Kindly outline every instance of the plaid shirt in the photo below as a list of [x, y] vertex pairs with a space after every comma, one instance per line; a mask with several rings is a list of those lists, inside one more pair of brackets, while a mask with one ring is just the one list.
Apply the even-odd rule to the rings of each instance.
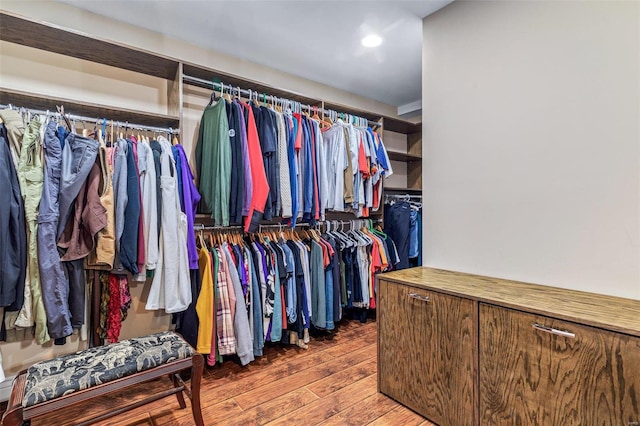
[[228, 266], [225, 255], [220, 248], [216, 248], [216, 254], [219, 260], [219, 264], [217, 276], [218, 297], [216, 301], [217, 334], [218, 338], [218, 347], [220, 355], [228, 355], [236, 353], [236, 341], [234, 331], [234, 322], [233, 313], [231, 307], [231, 299], [234, 299], [235, 306], [235, 294], [229, 285], [230, 281], [230, 277], [228, 273]]

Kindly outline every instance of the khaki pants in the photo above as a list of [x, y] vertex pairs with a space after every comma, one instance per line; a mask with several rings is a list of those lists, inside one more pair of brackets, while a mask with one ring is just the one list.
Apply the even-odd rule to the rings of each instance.
[[25, 298], [23, 307], [16, 321], [16, 325], [28, 327], [35, 323], [35, 338], [37, 343], [41, 344], [50, 340], [47, 329], [47, 319], [43, 301], [39, 270], [37, 244], [38, 209], [42, 193], [44, 176], [42, 160], [42, 147], [40, 130], [41, 124], [38, 116], [30, 121], [25, 131], [22, 143], [20, 159], [18, 169], [18, 174], [25, 204], [25, 216], [27, 227], [28, 257], [27, 268], [27, 283], [25, 287]]

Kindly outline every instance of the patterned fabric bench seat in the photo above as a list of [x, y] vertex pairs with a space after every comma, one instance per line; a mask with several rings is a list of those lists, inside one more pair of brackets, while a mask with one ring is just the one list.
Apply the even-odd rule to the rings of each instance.
[[[92, 348], [38, 363], [21, 372], [14, 381], [10, 400], [3, 418], [3, 425], [22, 425], [37, 416], [55, 411], [95, 397], [119, 391], [126, 387], [168, 375], [173, 383], [173, 387], [153, 395], [140, 401], [114, 409], [78, 424], [89, 424], [105, 419], [176, 393], [180, 408], [186, 408], [183, 392], [191, 399], [193, 416], [196, 425], [203, 426], [199, 396], [203, 365], [203, 358], [178, 334], [171, 332], [165, 332], [127, 340], [114, 344]], [[184, 369], [191, 369], [191, 385], [189, 390], [178, 374]]]

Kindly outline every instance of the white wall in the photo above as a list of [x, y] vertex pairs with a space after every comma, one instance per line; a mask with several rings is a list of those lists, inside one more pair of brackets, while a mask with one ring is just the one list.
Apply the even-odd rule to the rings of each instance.
[[640, 299], [640, 2], [550, 2], [458, 1], [423, 21], [423, 181], [425, 208], [424, 244], [426, 265], [436, 267]]

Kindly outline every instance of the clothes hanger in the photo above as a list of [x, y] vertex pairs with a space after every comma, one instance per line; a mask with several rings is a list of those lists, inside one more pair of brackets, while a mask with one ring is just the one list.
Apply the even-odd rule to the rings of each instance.
[[230, 102], [232, 101], [231, 94], [230, 96], [229, 92], [225, 93], [224, 88], [225, 88], [224, 83], [221, 82], [221, 97]]
[[172, 145], [174, 146], [179, 144], [179, 142], [178, 137], [176, 133], [173, 133], [173, 129], [171, 128], [168, 130], [170, 131], [170, 135], [173, 135], [172, 140]]
[[208, 106], [212, 106], [215, 101], [217, 101], [217, 99], [215, 89], [215, 85], [216, 83], [213, 79], [212, 82], [212, 91], [209, 102], [207, 105]]
[[58, 112], [63, 119], [65, 123], [67, 126], [67, 130], [71, 132], [72, 131], [72, 127], [71, 122], [70, 122], [68, 117], [65, 114], [64, 109], [64, 105], [60, 105], [62, 106], [56, 106]]

